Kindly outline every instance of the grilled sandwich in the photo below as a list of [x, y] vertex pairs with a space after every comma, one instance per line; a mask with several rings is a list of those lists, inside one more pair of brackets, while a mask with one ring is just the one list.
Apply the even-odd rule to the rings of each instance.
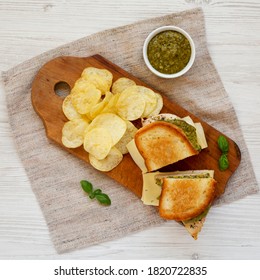
[[181, 171], [165, 173], [161, 172], [155, 172], [143, 174], [143, 189], [142, 200], [144, 204], [158, 206], [160, 215], [163, 218], [177, 221], [182, 223], [194, 239], [196, 239], [205, 221], [206, 216], [215, 197], [216, 182], [213, 178], [214, 171], [210, 170], [197, 170], [195, 171]]
[[199, 170], [170, 172], [166, 173], [158, 171], [163, 167], [184, 159], [188, 157], [198, 155], [201, 150], [207, 147], [207, 143], [203, 128], [200, 123], [194, 123], [190, 117], [181, 118], [175, 115], [169, 114], [159, 114], [161, 115], [151, 117], [142, 121], [143, 127], [137, 131], [134, 138], [127, 146], [129, 152], [135, 162], [143, 172], [143, 185], [142, 200], [144, 204], [149, 205], [158, 206], [160, 216], [165, 219], [175, 220], [183, 224], [192, 237], [196, 239], [203, 226], [206, 216], [215, 197], [215, 189], [216, 182], [213, 178], [214, 170]]
[[207, 147], [207, 145], [203, 129], [200, 123], [194, 124], [190, 117], [183, 118], [183, 119], [171, 114], [163, 114], [147, 119], [143, 123], [143, 127], [137, 131], [134, 138], [127, 146], [130, 154], [136, 163], [144, 173], [154, 171], [173, 163], [191, 156], [197, 155], [202, 149]]

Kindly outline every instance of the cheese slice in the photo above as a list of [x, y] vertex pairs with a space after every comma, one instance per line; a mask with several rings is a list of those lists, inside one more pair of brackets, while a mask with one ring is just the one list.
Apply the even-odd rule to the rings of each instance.
[[198, 142], [198, 143], [201, 147], [203, 149], [207, 148], [208, 146], [205, 135], [204, 130], [201, 124], [202, 123], [194, 123], [195, 129], [196, 127], [196, 131]]
[[161, 187], [157, 182], [156, 184], [156, 176], [160, 174], [160, 172], [156, 172], [152, 173], [144, 173], [143, 176], [143, 185], [141, 201], [146, 205], [158, 206], [159, 204], [159, 200], [162, 188]]
[[163, 177], [176, 176], [180, 175], [183, 176], [188, 175], [186, 176], [192, 175], [205, 174], [209, 174], [213, 179], [214, 174], [214, 170], [195, 170], [191, 171], [185, 171], [163, 172], [159, 172], [143, 173], [143, 187], [141, 201], [146, 205], [159, 206], [159, 201], [161, 193], [161, 180]]
[[144, 173], [148, 171], [143, 158], [136, 146], [135, 144], [135, 140], [134, 139], [130, 141], [126, 146], [132, 158], [137, 165], [141, 170]]
[[190, 116], [187, 116], [183, 118], [179, 118], [182, 120], [186, 122], [194, 127], [195, 127], [194, 123]]

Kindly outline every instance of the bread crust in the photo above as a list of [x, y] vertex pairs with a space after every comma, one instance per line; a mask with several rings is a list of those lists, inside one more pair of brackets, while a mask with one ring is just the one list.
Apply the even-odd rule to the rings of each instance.
[[169, 178], [164, 178], [163, 180], [162, 191], [160, 199], [159, 208], [159, 212], [160, 216], [166, 219], [174, 220], [179, 221], [184, 221], [192, 219], [196, 217], [206, 210], [206, 209], [212, 202], [214, 200], [216, 188], [216, 181], [212, 178], [181, 179]]
[[193, 155], [197, 155], [198, 153], [189, 141], [182, 129], [177, 126], [173, 124], [161, 121], [157, 121], [147, 125], [138, 130], [135, 136], [135, 143], [137, 148], [144, 159], [148, 171], [153, 171]]

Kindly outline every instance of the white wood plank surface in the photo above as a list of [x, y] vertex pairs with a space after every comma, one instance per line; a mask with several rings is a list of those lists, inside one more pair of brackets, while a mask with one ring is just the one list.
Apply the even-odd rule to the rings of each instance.
[[[251, 157], [258, 182], [260, 182], [260, 41], [260, 0], [225, 1], [209, 0], [166, 0], [161, 2], [157, 0], [134, 1], [102, 0], [91, 1], [81, 0], [48, 0], [0, 0], [0, 70], [5, 70], [54, 47], [102, 30], [130, 23], [139, 20], [199, 6], [203, 7], [205, 16], [209, 51], [237, 113]], [[16, 152], [8, 119], [4, 95], [1, 91], [0, 98], [0, 238], [0, 259], [260, 259], [260, 194], [253, 195], [231, 204], [213, 208], [198, 241], [194, 241], [187, 235], [182, 235], [182, 228], [176, 223], [169, 223], [127, 236], [124, 238], [66, 254], [58, 255], [53, 248], [45, 221], [30, 187], [29, 182]]]

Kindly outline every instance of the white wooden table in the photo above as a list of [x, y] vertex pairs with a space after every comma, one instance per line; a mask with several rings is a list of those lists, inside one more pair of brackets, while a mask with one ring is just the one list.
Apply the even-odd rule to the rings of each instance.
[[[225, 1], [217, 0], [166, 0], [161, 3], [157, 0], [134, 1], [104, 0], [89, 1], [83, 0], [47, 0], [0, 0], [0, 70], [5, 70], [50, 49], [101, 30], [119, 26], [139, 20], [196, 7], [202, 5], [205, 15], [208, 45], [210, 53], [237, 113], [252, 160], [258, 183], [260, 180], [260, 0]], [[176, 223], [168, 223], [113, 241], [63, 255], [56, 254], [51, 242], [46, 224], [16, 151], [8, 119], [4, 95], [1, 91], [0, 101], [0, 259], [260, 259], [260, 194], [250, 196], [231, 204], [212, 209], [198, 241], [194, 241], [188, 236], [183, 236], [181, 227]]]

